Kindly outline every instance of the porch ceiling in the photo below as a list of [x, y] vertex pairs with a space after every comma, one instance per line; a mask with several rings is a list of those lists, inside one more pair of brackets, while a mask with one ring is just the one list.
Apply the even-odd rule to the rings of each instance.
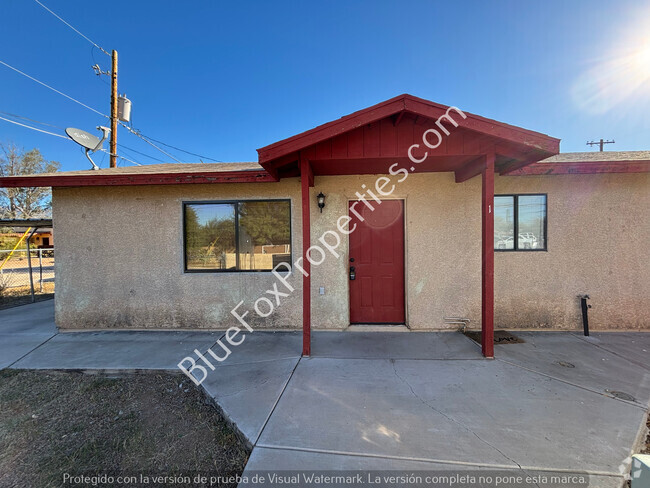
[[276, 178], [299, 176], [299, 161], [302, 156], [309, 161], [315, 175], [332, 175], [388, 173], [388, 168], [397, 161], [403, 167], [412, 165], [408, 159], [408, 150], [414, 143], [421, 146], [412, 153], [418, 160], [424, 156], [423, 133], [433, 128], [442, 134], [443, 140], [439, 147], [429, 152], [426, 160], [417, 166], [417, 172], [450, 171], [456, 172], [456, 180], [460, 182], [479, 174], [485, 163], [485, 155], [493, 150], [496, 155], [496, 171], [504, 174], [559, 153], [559, 139], [464, 112], [466, 119], [453, 110], [449, 113], [458, 124], [457, 129], [448, 121], [442, 122], [451, 135], [445, 136], [435, 122], [448, 111], [449, 107], [408, 95], [402, 95], [257, 150], [260, 165]]

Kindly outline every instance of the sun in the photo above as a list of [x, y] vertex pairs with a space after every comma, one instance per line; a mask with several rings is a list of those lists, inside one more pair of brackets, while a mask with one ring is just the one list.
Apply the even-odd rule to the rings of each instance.
[[629, 37], [623, 42], [613, 48], [602, 58], [578, 76], [571, 89], [574, 101], [580, 107], [590, 113], [605, 113], [629, 100], [648, 100], [650, 96], [650, 37], [644, 36], [639, 38]]
[[637, 74], [641, 79], [646, 79], [650, 78], [650, 41], [648, 41], [637, 51], [632, 55], [632, 63], [633, 67]]

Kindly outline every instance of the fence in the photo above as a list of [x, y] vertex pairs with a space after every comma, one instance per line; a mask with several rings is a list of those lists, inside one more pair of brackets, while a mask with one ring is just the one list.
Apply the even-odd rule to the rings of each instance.
[[24, 249], [12, 251], [0, 250], [0, 305], [16, 302], [27, 302], [50, 296], [54, 293], [54, 249], [35, 249], [28, 251]]

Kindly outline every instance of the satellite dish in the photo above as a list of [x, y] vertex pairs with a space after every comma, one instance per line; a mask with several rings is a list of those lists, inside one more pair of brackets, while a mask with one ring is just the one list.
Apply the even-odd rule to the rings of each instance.
[[66, 128], [65, 131], [66, 133], [73, 141], [89, 150], [94, 151], [97, 149], [101, 142], [99, 138], [94, 135], [82, 130], [74, 128]]
[[106, 127], [99, 126], [97, 129], [102, 131], [103, 135], [101, 139], [92, 134], [82, 130], [74, 128], [66, 128], [65, 132], [72, 140], [86, 149], [86, 156], [91, 163], [94, 170], [98, 170], [99, 168], [90, 157], [89, 152], [94, 152], [100, 149], [110, 130]]

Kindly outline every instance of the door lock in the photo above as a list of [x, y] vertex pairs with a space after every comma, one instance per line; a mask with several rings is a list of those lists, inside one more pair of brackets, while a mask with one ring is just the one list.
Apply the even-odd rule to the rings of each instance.
[[356, 279], [356, 273], [355, 268], [354, 266], [350, 266], [349, 273], [349, 278], [351, 281]]

